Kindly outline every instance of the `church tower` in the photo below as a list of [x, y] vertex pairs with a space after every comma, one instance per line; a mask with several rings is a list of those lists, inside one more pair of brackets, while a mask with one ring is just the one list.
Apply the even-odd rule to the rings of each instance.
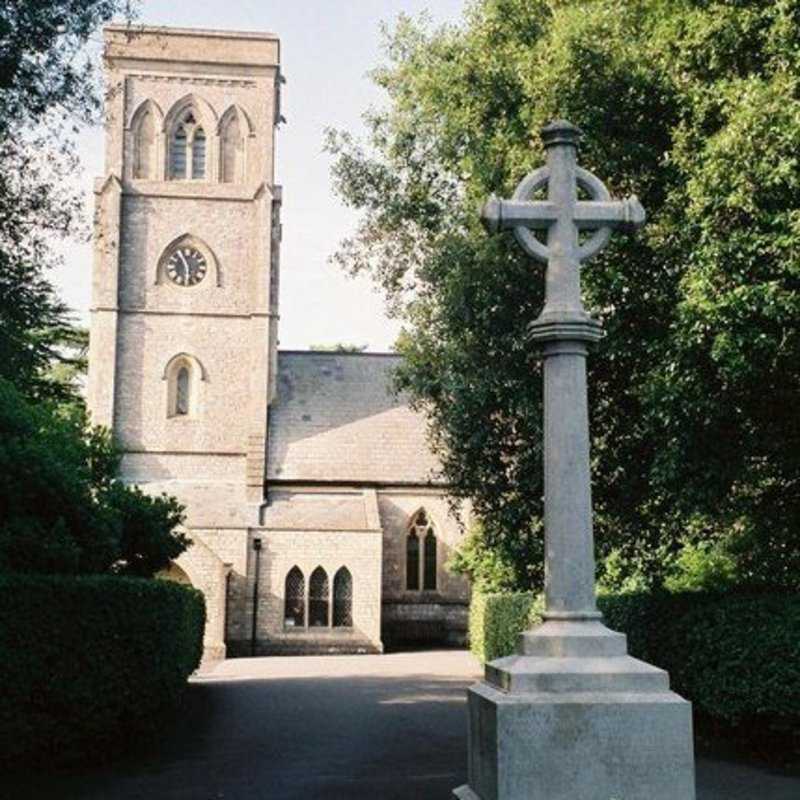
[[274, 186], [274, 140], [280, 113], [279, 40], [271, 34], [165, 28], [112, 26], [105, 30], [108, 91], [105, 174], [96, 184], [96, 227], [88, 398], [93, 422], [111, 428], [123, 452], [122, 476], [152, 491], [167, 491], [187, 505], [187, 524], [196, 541], [215, 540], [208, 548], [225, 554], [226, 568], [246, 557], [248, 528], [256, 523], [264, 488], [268, 404], [274, 393], [276, 365], [280, 187]]

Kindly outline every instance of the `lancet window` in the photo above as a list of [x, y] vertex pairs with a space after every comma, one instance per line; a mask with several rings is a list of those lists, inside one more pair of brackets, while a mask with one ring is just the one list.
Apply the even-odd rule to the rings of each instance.
[[337, 572], [334, 578], [333, 599], [333, 627], [352, 627], [353, 623], [352, 614], [352, 600], [353, 596], [352, 585], [352, 577], [349, 571], [346, 567], [342, 567]]
[[149, 108], [145, 108], [139, 116], [134, 129], [134, 155], [133, 178], [138, 179], [150, 179], [154, 178], [155, 164], [156, 124], [153, 113]]
[[203, 128], [199, 125], [194, 111], [190, 107], [180, 115], [174, 124], [169, 141], [169, 178], [179, 180], [190, 179], [197, 180], [205, 178], [206, 172], [206, 137]]
[[438, 559], [436, 534], [424, 510], [421, 510], [414, 515], [406, 537], [406, 589], [410, 591], [436, 591], [438, 582]]
[[285, 626], [303, 628], [305, 621], [305, 580], [302, 572], [296, 565], [288, 573], [285, 580]]
[[317, 567], [311, 575], [309, 590], [309, 627], [326, 627], [330, 626], [329, 617], [329, 594], [330, 590], [328, 576], [323, 567]]
[[220, 172], [222, 183], [235, 183], [240, 181], [243, 167], [244, 143], [241, 126], [238, 113], [234, 111], [223, 123], [221, 134], [221, 168]]
[[322, 566], [318, 566], [311, 574], [308, 584], [308, 592], [306, 596], [306, 583], [302, 572], [296, 565], [287, 575], [285, 581], [284, 606], [284, 628], [289, 629], [349, 628], [353, 627], [353, 579], [348, 567], [342, 567], [335, 573], [332, 585], [327, 573]]

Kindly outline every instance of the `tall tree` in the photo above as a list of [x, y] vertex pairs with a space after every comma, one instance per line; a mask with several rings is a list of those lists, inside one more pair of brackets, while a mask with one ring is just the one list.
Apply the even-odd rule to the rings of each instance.
[[486, 543], [512, 568], [514, 585], [541, 584], [541, 372], [526, 329], [542, 305], [542, 271], [522, 258], [509, 235], [487, 239], [477, 222], [477, 206], [491, 191], [507, 196], [525, 173], [545, 160], [536, 132], [552, 117], [567, 117], [585, 131], [580, 163], [603, 177], [617, 196], [637, 192], [649, 214], [649, 223], [636, 240], [618, 240], [583, 271], [585, 303], [604, 325], [606, 337], [589, 361], [596, 533], [603, 556], [612, 555], [607, 576], [619, 585], [633, 574], [660, 583], [677, 554], [702, 540], [735, 555], [739, 580], [795, 586], [800, 574], [800, 314], [800, 70], [800, 3], [793, 0], [627, 0], [475, 0], [462, 25], [436, 29], [403, 17], [387, 39], [387, 63], [373, 74], [388, 99], [385, 108], [368, 112], [369, 141], [363, 145], [346, 134], [330, 134], [336, 184], [345, 201], [362, 212], [361, 226], [336, 255], [345, 270], [371, 273], [406, 326], [398, 347], [406, 359], [397, 381], [428, 414], [432, 441], [456, 494], [473, 498]]
[[81, 225], [81, 203], [70, 183], [78, 168], [74, 141], [82, 124], [98, 121], [101, 107], [96, 55], [87, 52], [87, 42], [100, 25], [119, 12], [130, 12], [131, 3], [124, 0], [22, 0], [0, 3], [0, 376], [12, 380], [30, 396], [68, 395], [70, 389], [54, 379], [49, 367], [63, 356], [62, 346], [71, 338], [68, 309], [54, 291], [46, 273], [59, 261], [51, 246], [52, 238], [76, 233]]

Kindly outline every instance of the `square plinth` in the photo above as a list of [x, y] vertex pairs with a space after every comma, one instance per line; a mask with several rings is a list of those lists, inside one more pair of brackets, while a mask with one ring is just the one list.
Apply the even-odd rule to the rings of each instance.
[[469, 690], [470, 739], [469, 744], [469, 785], [455, 790], [454, 796], [460, 800], [695, 800], [694, 769], [691, 704], [668, 690], [655, 692], [607, 692], [510, 694], [483, 682]]

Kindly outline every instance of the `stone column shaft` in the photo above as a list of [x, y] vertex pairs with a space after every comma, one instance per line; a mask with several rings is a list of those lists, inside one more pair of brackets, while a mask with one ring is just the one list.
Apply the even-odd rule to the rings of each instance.
[[582, 341], [552, 340], [544, 343], [544, 465], [546, 556], [545, 568], [546, 618], [597, 618], [594, 590], [595, 570], [592, 527], [586, 370], [587, 345]]

